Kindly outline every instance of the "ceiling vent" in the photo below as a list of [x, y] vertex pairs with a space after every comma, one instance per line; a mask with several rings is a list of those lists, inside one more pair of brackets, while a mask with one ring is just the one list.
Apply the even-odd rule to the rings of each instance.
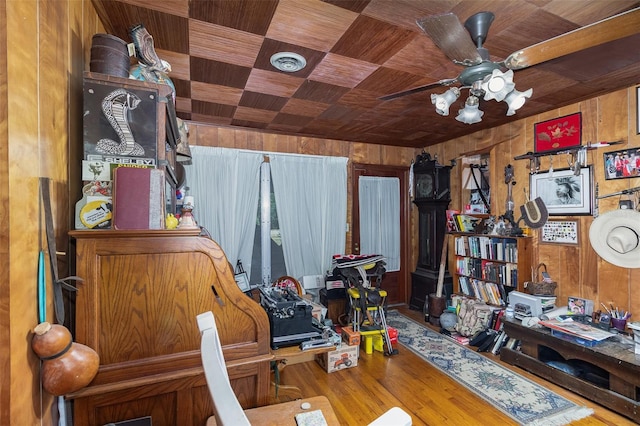
[[296, 72], [302, 69], [306, 66], [306, 62], [305, 58], [298, 54], [290, 52], [281, 52], [273, 55], [270, 60], [271, 64], [280, 71], [292, 73], [292, 72]]

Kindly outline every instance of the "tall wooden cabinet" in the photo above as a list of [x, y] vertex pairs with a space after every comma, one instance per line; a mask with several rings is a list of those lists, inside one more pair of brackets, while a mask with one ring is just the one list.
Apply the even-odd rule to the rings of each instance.
[[[423, 153], [417, 157], [413, 168], [414, 176], [414, 203], [417, 207], [419, 216], [418, 229], [418, 259], [416, 269], [411, 275], [411, 296], [409, 305], [413, 309], [423, 310], [429, 294], [436, 292], [446, 225], [446, 211], [451, 200], [450, 181], [450, 171], [453, 166], [445, 166], [440, 164], [427, 153]], [[445, 271], [444, 286], [450, 293], [451, 276]]]
[[97, 350], [100, 359], [99, 372], [89, 386], [66, 397], [73, 401], [74, 424], [79, 425], [99, 425], [150, 416], [153, 426], [195, 425], [202, 426], [214, 412], [203, 373], [200, 354], [200, 337], [195, 316], [210, 309], [216, 317], [232, 386], [244, 409], [268, 404], [271, 355], [268, 317], [260, 305], [240, 291], [234, 279], [233, 269], [220, 248], [213, 240], [199, 235], [199, 230], [147, 231], [125, 231], [95, 230], [70, 232], [76, 243], [76, 274], [85, 280], [79, 285], [76, 297], [75, 340]]

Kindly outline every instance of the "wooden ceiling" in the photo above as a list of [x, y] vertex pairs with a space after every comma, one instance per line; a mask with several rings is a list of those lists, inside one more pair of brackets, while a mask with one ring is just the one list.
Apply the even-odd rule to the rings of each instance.
[[[456, 13], [462, 23], [470, 16], [481, 11], [491, 11], [496, 15], [484, 47], [488, 49], [492, 60], [502, 60], [515, 51], [638, 6], [640, 1], [624, 0], [318, 0], [92, 0], [107, 32], [131, 43], [128, 29], [141, 22], [153, 37], [157, 54], [172, 65], [170, 76], [176, 88], [176, 109], [179, 117], [196, 122], [256, 129], [286, 134], [410, 147], [424, 147], [640, 83], [640, 26], [636, 35], [514, 72], [517, 90], [533, 89], [533, 95], [514, 116], [507, 117], [505, 102], [481, 101], [479, 108], [485, 112], [482, 122], [468, 125], [454, 120], [458, 110], [464, 106], [465, 93], [452, 106], [450, 116], [438, 116], [431, 102], [431, 94], [445, 92], [445, 86], [387, 101], [379, 100], [381, 96], [458, 76], [463, 67], [452, 62], [416, 24], [416, 19], [446, 12]], [[269, 62], [273, 53], [295, 52], [306, 58], [306, 67], [294, 73], [279, 72]]]

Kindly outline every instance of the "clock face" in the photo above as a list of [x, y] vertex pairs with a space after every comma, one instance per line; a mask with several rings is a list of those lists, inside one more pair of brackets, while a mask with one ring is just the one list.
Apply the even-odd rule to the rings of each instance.
[[416, 176], [416, 191], [415, 198], [433, 198], [434, 194], [433, 195], [434, 187], [433, 176], [429, 174], [421, 174]]

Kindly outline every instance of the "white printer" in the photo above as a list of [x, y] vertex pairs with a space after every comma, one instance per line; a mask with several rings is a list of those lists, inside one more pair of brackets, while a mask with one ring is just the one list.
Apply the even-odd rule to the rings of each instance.
[[516, 291], [511, 291], [508, 295], [508, 303], [514, 308], [514, 317], [521, 320], [526, 317], [538, 317], [545, 313], [555, 309], [556, 296], [536, 296]]

